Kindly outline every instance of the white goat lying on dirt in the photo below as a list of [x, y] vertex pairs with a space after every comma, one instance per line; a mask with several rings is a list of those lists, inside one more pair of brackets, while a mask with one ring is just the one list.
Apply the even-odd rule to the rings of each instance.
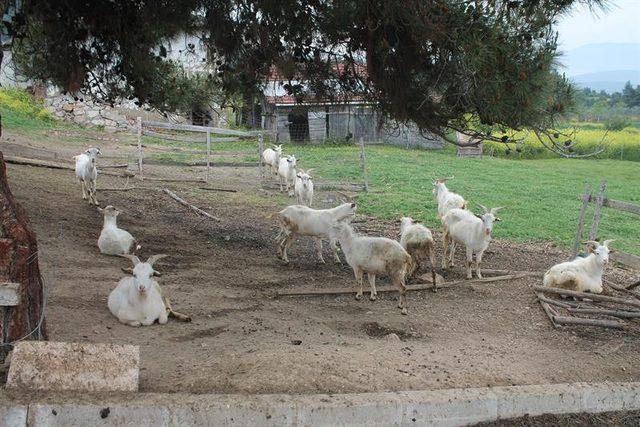
[[435, 265], [435, 255], [434, 240], [431, 232], [428, 228], [421, 224], [415, 223], [413, 219], [409, 217], [402, 217], [400, 230], [401, 234], [400, 243], [403, 248], [411, 255], [412, 259], [411, 265], [407, 275], [412, 276], [419, 270], [421, 262], [426, 259], [429, 259], [432, 273], [432, 278], [434, 286], [434, 291], [436, 290]]
[[314, 190], [314, 186], [312, 178], [309, 174], [312, 169], [305, 171], [301, 169], [297, 173], [294, 187], [294, 191], [298, 205], [304, 205], [309, 207], [313, 206], [312, 205]]
[[358, 236], [347, 223], [338, 223], [331, 227], [330, 233], [332, 238], [338, 240], [345, 255], [347, 262], [353, 269], [358, 288], [355, 299], [361, 299], [363, 294], [363, 274], [367, 273], [371, 289], [370, 300], [374, 300], [378, 297], [375, 285], [376, 274], [389, 277], [393, 285], [398, 288], [400, 295], [398, 307], [402, 309], [402, 314], [407, 314], [407, 308], [405, 278], [411, 263], [411, 257], [397, 241], [382, 237]]
[[115, 289], [110, 294], [108, 300], [108, 307], [111, 313], [122, 323], [132, 326], [151, 325], [157, 320], [161, 324], [165, 324], [168, 319], [167, 309], [163, 300], [161, 290], [158, 283], [153, 279], [153, 275], [160, 275], [153, 268], [153, 263], [167, 255], [152, 255], [146, 262], [141, 262], [137, 256], [127, 254], [122, 256], [130, 259], [133, 263], [132, 277], [122, 278]]
[[103, 209], [98, 207], [98, 211], [104, 215], [104, 222], [102, 230], [98, 239], [98, 246], [102, 254], [112, 255], [116, 255], [133, 253], [141, 248], [137, 243], [136, 239], [128, 232], [122, 229], [117, 227], [117, 216], [121, 213], [114, 207], [110, 205]]
[[278, 213], [278, 217], [280, 224], [280, 231], [277, 237], [278, 244], [277, 253], [278, 258], [287, 263], [289, 262], [287, 251], [291, 245], [296, 235], [312, 237], [315, 241], [317, 254], [318, 258], [321, 263], [325, 263], [322, 253], [322, 238], [328, 238], [337, 263], [341, 262], [337, 252], [338, 250], [335, 239], [330, 238], [329, 233], [330, 228], [336, 223], [351, 219], [355, 214], [357, 208], [355, 203], [344, 203], [334, 208], [318, 210], [310, 208], [306, 206], [296, 205], [289, 206]]
[[280, 191], [283, 192], [283, 184], [285, 184], [287, 192], [289, 196], [294, 196], [290, 189], [290, 187], [294, 185], [296, 177], [296, 171], [297, 161], [294, 154], [280, 159], [279, 163], [278, 172], [279, 177], [280, 181]]
[[273, 149], [269, 148], [265, 149], [262, 153], [262, 159], [265, 166], [269, 167], [274, 174], [277, 175], [279, 166], [280, 159], [282, 155], [282, 144], [278, 145], [272, 145]]
[[96, 159], [101, 153], [98, 148], [89, 148], [84, 153], [74, 156], [75, 164], [75, 173], [77, 178], [81, 184], [83, 197], [84, 200], [89, 199], [89, 203], [92, 204], [99, 205], [96, 195], [96, 186], [97, 176]]
[[[459, 209], [452, 209], [443, 218], [444, 233], [443, 235], [444, 253], [447, 254], [447, 247], [453, 242], [457, 242], [465, 246], [466, 250], [466, 279], [472, 279], [472, 270], [473, 256], [475, 253], [476, 261], [476, 273], [478, 278], [482, 278], [480, 269], [480, 265], [484, 251], [487, 249], [492, 238], [491, 234], [493, 227], [494, 221], [501, 221], [496, 216], [497, 211], [504, 207], [500, 207], [489, 209], [481, 205], [478, 205], [485, 211], [482, 215], [478, 216], [467, 210]], [[442, 262], [442, 267], [446, 269], [446, 254]], [[451, 254], [450, 265], [453, 264], [453, 254]]]
[[543, 286], [548, 287], [554, 287], [583, 292], [600, 293], [603, 291], [602, 282], [602, 277], [605, 265], [609, 262], [609, 253], [614, 252], [607, 246], [615, 240], [606, 240], [601, 244], [595, 241], [590, 241], [586, 242], [589, 255], [584, 258], [579, 257], [571, 261], [558, 264], [550, 268], [545, 274], [543, 280]]

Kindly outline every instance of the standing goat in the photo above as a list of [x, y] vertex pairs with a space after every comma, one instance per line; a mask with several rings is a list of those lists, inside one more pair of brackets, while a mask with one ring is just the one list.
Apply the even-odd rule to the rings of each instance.
[[[492, 238], [492, 232], [494, 221], [501, 221], [496, 216], [497, 211], [504, 207], [500, 207], [489, 209], [482, 205], [478, 205], [483, 209], [484, 213], [480, 216], [474, 215], [471, 211], [460, 209], [452, 209], [444, 216], [443, 221], [444, 231], [443, 236], [444, 252], [447, 253], [447, 247], [455, 241], [465, 246], [466, 250], [466, 279], [472, 279], [472, 270], [473, 256], [475, 253], [476, 273], [478, 278], [482, 278], [480, 267], [484, 251], [487, 249]], [[443, 268], [446, 268], [446, 254], [442, 263]], [[451, 254], [450, 265], [454, 262]]]
[[84, 200], [89, 199], [89, 203], [92, 204], [99, 205], [96, 195], [96, 189], [97, 173], [96, 162], [97, 156], [101, 154], [100, 150], [97, 148], [89, 148], [82, 154], [74, 156], [75, 164], [75, 173], [77, 178], [81, 184], [83, 197]]
[[337, 223], [330, 230], [332, 238], [338, 240], [345, 255], [347, 262], [353, 269], [358, 288], [355, 299], [361, 299], [363, 294], [363, 276], [366, 271], [370, 285], [370, 300], [374, 300], [378, 297], [375, 285], [376, 274], [389, 277], [393, 285], [398, 288], [400, 295], [398, 307], [402, 309], [402, 314], [408, 314], [407, 307], [405, 277], [411, 263], [411, 257], [397, 241], [382, 237], [358, 236], [347, 223]]
[[110, 294], [108, 300], [108, 307], [110, 311], [121, 322], [131, 326], [152, 325], [157, 319], [160, 324], [165, 324], [168, 319], [167, 309], [163, 300], [160, 286], [152, 277], [160, 274], [152, 268], [154, 263], [167, 255], [153, 255], [145, 262], [141, 262], [136, 255], [121, 255], [130, 259], [133, 263], [132, 277], [122, 278], [115, 289]]
[[291, 245], [296, 235], [312, 237], [315, 241], [317, 256], [321, 263], [325, 263], [322, 253], [322, 238], [329, 238], [331, 248], [333, 251], [336, 263], [341, 262], [337, 252], [338, 250], [335, 239], [330, 238], [329, 233], [331, 227], [336, 223], [350, 219], [354, 216], [357, 208], [356, 203], [344, 203], [334, 208], [318, 210], [310, 208], [306, 206], [296, 205], [289, 206], [278, 213], [280, 225], [280, 231], [277, 237], [278, 244], [277, 253], [278, 258], [283, 260], [286, 264], [289, 262], [287, 251]]
[[140, 248], [135, 239], [130, 233], [122, 229], [117, 227], [117, 216], [121, 213], [114, 207], [110, 205], [102, 209], [98, 207], [98, 211], [104, 215], [104, 221], [103, 228], [98, 239], [98, 246], [102, 254], [112, 255], [116, 255], [133, 253]]
[[[453, 177], [436, 179], [433, 184], [433, 193], [438, 205], [438, 218], [442, 221], [445, 215], [452, 209], [467, 209], [467, 203], [462, 196], [450, 191], [446, 186], [445, 183], [448, 179], [453, 179]], [[449, 247], [445, 247], [445, 251], [443, 255], [446, 260], [447, 257], [447, 248], [449, 251], [450, 267], [454, 267], [455, 241]]]
[[279, 163], [278, 172], [279, 177], [280, 181], [280, 191], [283, 192], [283, 184], [285, 184], [288, 195], [292, 196], [293, 194], [289, 188], [294, 184], [296, 177], [296, 173], [297, 161], [294, 154], [280, 159]]
[[428, 228], [421, 224], [415, 223], [413, 219], [409, 217], [402, 217], [400, 230], [401, 234], [400, 243], [403, 248], [411, 255], [412, 261], [409, 271], [407, 273], [408, 276], [413, 276], [419, 270], [421, 262], [426, 259], [429, 259], [432, 273], [433, 288], [434, 292], [437, 288], [435, 269], [435, 255], [434, 240], [431, 232]]
[[615, 240], [606, 240], [601, 244], [596, 241], [590, 241], [586, 242], [589, 255], [583, 259], [579, 257], [571, 261], [558, 264], [550, 268], [545, 274], [543, 280], [543, 286], [548, 287], [555, 287], [582, 292], [600, 293], [603, 291], [602, 282], [602, 276], [604, 271], [604, 267], [608, 264], [609, 258], [609, 253], [615, 252], [607, 246]]
[[282, 144], [278, 145], [272, 145], [273, 149], [269, 148], [265, 149], [262, 153], [262, 158], [264, 165], [271, 169], [271, 171], [277, 176], [279, 165], [280, 159], [282, 155]]
[[298, 205], [304, 205], [309, 207], [313, 206], [312, 205], [314, 190], [314, 185], [312, 179], [312, 177], [308, 174], [314, 169], [310, 169], [305, 172], [304, 170], [300, 169], [297, 173], [294, 187], [294, 191]]

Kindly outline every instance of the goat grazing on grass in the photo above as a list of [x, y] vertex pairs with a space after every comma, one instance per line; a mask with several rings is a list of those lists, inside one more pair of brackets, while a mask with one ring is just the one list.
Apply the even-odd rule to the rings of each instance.
[[[497, 211], [504, 207], [500, 207], [489, 209], [481, 205], [479, 205], [485, 212], [481, 215], [474, 215], [471, 211], [460, 209], [452, 209], [444, 216], [443, 221], [444, 231], [443, 235], [444, 253], [447, 254], [447, 247], [455, 241], [465, 246], [466, 250], [466, 279], [472, 279], [472, 270], [473, 256], [475, 253], [476, 267], [476, 273], [478, 278], [482, 278], [480, 267], [484, 251], [487, 249], [492, 238], [491, 234], [493, 227], [494, 221], [501, 221], [496, 216]], [[442, 262], [442, 267], [446, 269], [446, 254]], [[450, 265], [453, 264], [453, 253], [451, 253]]]
[[117, 227], [117, 216], [121, 213], [114, 207], [110, 205], [103, 209], [98, 207], [98, 211], [104, 215], [104, 222], [102, 230], [98, 239], [98, 246], [102, 254], [115, 255], [128, 254], [140, 249], [135, 238], [129, 232]]
[[545, 274], [543, 280], [543, 286], [548, 287], [554, 287], [583, 292], [600, 293], [603, 291], [602, 282], [602, 276], [604, 271], [604, 267], [608, 264], [609, 258], [609, 253], [614, 251], [607, 246], [615, 240], [606, 240], [601, 244], [596, 241], [590, 241], [586, 242], [589, 255], [584, 258], [579, 257], [571, 261], [558, 264], [550, 268]]
[[97, 148], [89, 148], [84, 153], [74, 156], [75, 164], [75, 173], [77, 178], [81, 184], [82, 188], [82, 196], [84, 200], [89, 199], [89, 203], [92, 204], [99, 205], [96, 195], [97, 170], [96, 163], [97, 156], [101, 154], [100, 150]]
[[280, 159], [282, 155], [282, 144], [278, 145], [272, 145], [273, 148], [269, 148], [265, 149], [262, 153], [262, 158], [264, 165], [271, 169], [272, 172], [277, 176], [279, 165]]
[[293, 193], [289, 188], [294, 185], [296, 177], [296, 173], [297, 161], [294, 154], [280, 159], [279, 163], [278, 172], [279, 177], [280, 181], [280, 191], [283, 192], [283, 184], [285, 185], [287, 194], [292, 197]]
[[407, 307], [405, 277], [411, 263], [411, 257], [397, 241], [382, 237], [358, 236], [347, 223], [336, 223], [330, 230], [331, 237], [339, 242], [347, 262], [353, 269], [358, 288], [355, 299], [361, 299], [363, 294], [363, 276], [366, 271], [370, 285], [370, 300], [374, 300], [378, 297], [375, 285], [376, 274], [389, 277], [393, 285], [397, 287], [400, 294], [398, 307], [402, 310], [402, 314], [408, 314]]
[[431, 268], [434, 291], [436, 290], [437, 286], [435, 274], [435, 255], [434, 240], [431, 232], [428, 228], [421, 224], [416, 223], [411, 217], [402, 217], [400, 230], [401, 234], [400, 243], [403, 248], [411, 255], [412, 261], [410, 268], [407, 274], [410, 278], [419, 270], [421, 262], [426, 259], [429, 259]]
[[126, 257], [133, 262], [132, 277], [122, 278], [115, 289], [110, 294], [108, 300], [108, 307], [110, 311], [120, 322], [133, 326], [147, 326], [153, 324], [157, 319], [160, 324], [165, 324], [168, 319], [168, 314], [159, 285], [152, 277], [160, 274], [153, 269], [153, 264], [167, 255], [153, 255], [145, 262], [141, 262], [137, 256], [127, 254], [121, 256]]
[[313, 201], [314, 187], [313, 183], [312, 178], [309, 174], [312, 169], [307, 170], [306, 172], [301, 169], [297, 173], [294, 187], [294, 191], [297, 201], [298, 205], [303, 205], [311, 207]]
[[321, 263], [325, 263], [322, 253], [322, 238], [329, 238], [331, 248], [332, 248], [336, 262], [340, 263], [336, 241], [329, 236], [329, 230], [335, 223], [349, 220], [354, 216], [357, 208], [355, 203], [344, 203], [334, 208], [318, 210], [310, 208], [306, 206], [296, 205], [289, 206], [278, 213], [278, 217], [280, 224], [280, 231], [277, 237], [278, 245], [277, 252], [277, 256], [286, 263], [290, 262], [286, 252], [291, 245], [296, 235], [312, 237], [315, 241], [317, 256]]

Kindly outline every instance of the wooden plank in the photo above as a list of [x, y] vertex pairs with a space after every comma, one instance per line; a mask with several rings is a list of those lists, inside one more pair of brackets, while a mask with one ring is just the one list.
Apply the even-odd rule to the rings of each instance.
[[618, 262], [636, 270], [640, 270], [640, 256], [624, 252], [618, 251], [610, 253], [610, 257], [614, 262]]
[[228, 129], [200, 126], [180, 124], [174, 124], [165, 122], [151, 121], [144, 121], [142, 126], [156, 128], [176, 130], [198, 132], [204, 133], [209, 132], [213, 134], [225, 135], [229, 135], [241, 137], [251, 137], [256, 136], [259, 132], [248, 132]]
[[594, 301], [600, 301], [618, 303], [636, 307], [640, 307], [640, 301], [636, 300], [631, 300], [623, 298], [607, 296], [607, 295], [580, 292], [558, 288], [538, 286], [534, 286], [535, 292], [550, 293], [575, 297], [582, 299], [588, 299]]
[[141, 117], [137, 117], [137, 139], [138, 161], [138, 172], [141, 178], [143, 175], [143, 151], [141, 139], [142, 135], [142, 119]]
[[577, 226], [576, 235], [573, 246], [572, 251], [572, 255], [571, 259], [573, 259], [577, 256], [582, 239], [586, 213], [590, 198], [591, 198], [592, 190], [588, 183], [585, 187], [585, 191], [582, 197], [583, 203], [579, 215]]
[[7, 307], [16, 306], [20, 304], [21, 300], [21, 284], [19, 283], [4, 282], [0, 284], [0, 307]]
[[364, 187], [363, 187], [365, 192], [369, 192], [369, 189], [367, 173], [366, 159], [365, 148], [364, 140], [361, 136], [360, 140], [360, 144], [361, 156], [360, 154], [361, 162], [362, 173], [363, 175]]
[[[603, 202], [603, 206], [626, 212], [635, 214], [640, 215], [640, 206], [630, 203], [622, 201], [612, 199], [604, 198]], [[595, 202], [596, 200], [591, 195], [588, 202]]]
[[[148, 129], [143, 129], [143, 135], [166, 140], [188, 143], [197, 143], [204, 144], [207, 139], [184, 138], [174, 134], [157, 132], [152, 131]], [[241, 140], [236, 137], [218, 137], [216, 138], [211, 138], [211, 142], [215, 143], [220, 142], [235, 142]]]
[[597, 199], [596, 199], [593, 219], [589, 236], [589, 240], [595, 240], [597, 237], [597, 232], [601, 216], [601, 211], [603, 203], [605, 196], [606, 187], [607, 187], [606, 181], [602, 181], [600, 187], [600, 192]]

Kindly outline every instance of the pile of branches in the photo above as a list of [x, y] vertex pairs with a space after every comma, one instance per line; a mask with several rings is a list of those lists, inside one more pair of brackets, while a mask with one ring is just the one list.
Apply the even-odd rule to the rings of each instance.
[[[552, 323], [556, 327], [563, 325], [572, 325], [591, 326], [615, 329], [628, 329], [639, 324], [635, 320], [640, 318], [640, 295], [630, 290], [614, 284], [608, 284], [605, 290], [607, 294], [594, 294], [563, 289], [538, 286], [534, 287], [539, 302]], [[565, 296], [563, 300], [556, 297]]]

